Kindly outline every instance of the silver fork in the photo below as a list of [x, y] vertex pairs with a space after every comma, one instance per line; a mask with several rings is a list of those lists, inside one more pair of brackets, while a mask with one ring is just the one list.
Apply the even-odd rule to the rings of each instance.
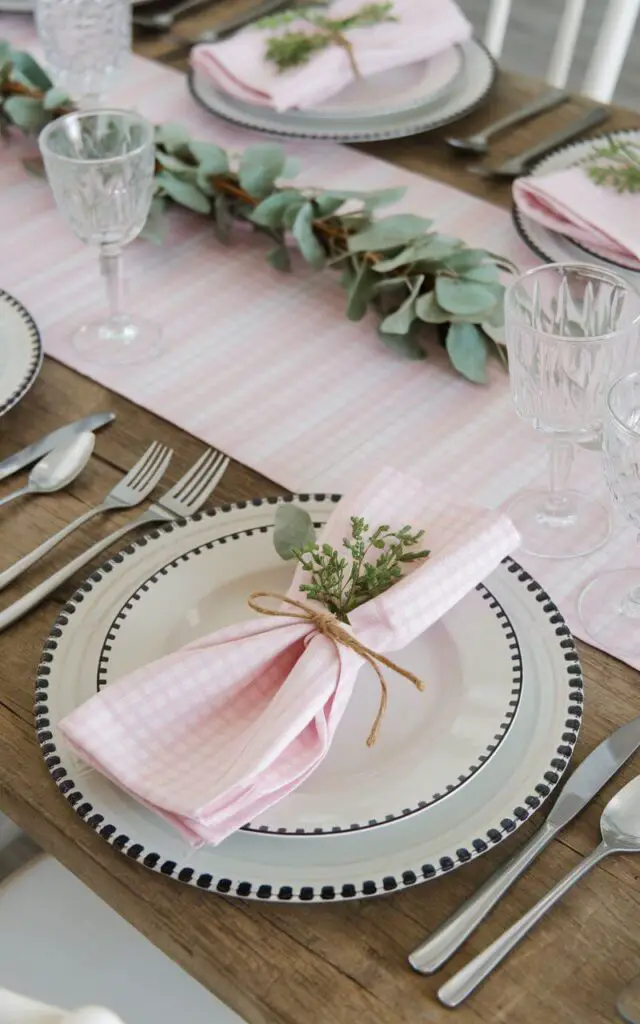
[[208, 450], [180, 480], [144, 513], [89, 548], [0, 613], [0, 631], [5, 629], [38, 605], [58, 587], [108, 547], [137, 527], [155, 522], [167, 522], [190, 516], [202, 506], [221, 479], [228, 465], [228, 458], [214, 450]]
[[94, 517], [104, 512], [136, 506], [148, 497], [159, 482], [167, 469], [173, 453], [172, 449], [154, 441], [132, 468], [109, 492], [100, 504], [78, 517], [0, 574], [0, 590], [4, 588], [77, 529]]

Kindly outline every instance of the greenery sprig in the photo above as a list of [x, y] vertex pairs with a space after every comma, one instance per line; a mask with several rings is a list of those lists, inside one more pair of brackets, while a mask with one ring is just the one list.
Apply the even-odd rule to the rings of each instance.
[[[318, 544], [312, 520], [308, 513], [297, 505], [285, 504], [277, 508], [274, 535], [274, 544], [279, 554], [286, 559], [295, 558], [309, 576], [311, 582], [301, 584], [299, 589], [311, 599], [322, 604], [341, 621], [348, 622], [348, 616], [354, 609], [385, 592], [401, 578], [404, 564], [428, 558], [429, 550], [412, 550], [424, 536], [424, 530], [415, 531], [407, 525], [395, 531], [385, 524], [372, 530], [362, 517], [351, 517], [351, 536], [343, 538], [342, 543], [346, 556], [328, 544]], [[379, 551], [374, 560], [371, 556]]]
[[307, 64], [314, 54], [331, 46], [339, 46], [346, 51], [355, 77], [360, 77], [352, 46], [345, 33], [351, 30], [397, 20], [392, 14], [393, 2], [376, 2], [365, 4], [351, 15], [341, 18], [329, 18], [318, 5], [298, 8], [261, 19], [255, 24], [258, 29], [278, 29], [293, 23], [306, 22], [315, 31], [290, 30], [280, 35], [271, 36], [267, 41], [265, 52], [266, 59], [274, 63], [280, 72]]
[[587, 172], [589, 176], [596, 184], [611, 188], [620, 193], [635, 193], [640, 192], [640, 144], [634, 142], [610, 138], [606, 144], [597, 148], [589, 154]]
[[[212, 143], [194, 140], [181, 124], [163, 124], [156, 129], [156, 192], [144, 235], [158, 243], [163, 237], [165, 212], [174, 203], [209, 218], [220, 241], [228, 242], [234, 223], [245, 222], [271, 242], [266, 260], [277, 270], [290, 271], [292, 247], [314, 268], [335, 267], [341, 271], [339, 280], [346, 293], [346, 316], [356, 322], [372, 312], [378, 319], [379, 339], [396, 353], [412, 359], [425, 359], [430, 341], [442, 343], [454, 368], [472, 382], [484, 383], [491, 351], [504, 359], [502, 347], [489, 336], [503, 324], [503, 288], [499, 272], [515, 270], [508, 260], [483, 249], [467, 247], [461, 240], [435, 232], [432, 219], [404, 213], [378, 218], [377, 210], [402, 198], [404, 188], [367, 192], [295, 188], [282, 183], [298, 172], [279, 146], [271, 143], [252, 145], [237, 156]], [[0, 40], [0, 131], [15, 127], [28, 134], [37, 134], [46, 123], [72, 110], [73, 106], [28, 53], [14, 51], [9, 44]], [[37, 162], [27, 161], [31, 171]]]

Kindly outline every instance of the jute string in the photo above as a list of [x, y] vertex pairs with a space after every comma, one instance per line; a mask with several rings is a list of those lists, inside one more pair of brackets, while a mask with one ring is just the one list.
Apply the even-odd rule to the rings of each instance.
[[[352, 650], [362, 657], [373, 669], [380, 683], [381, 693], [379, 707], [367, 740], [367, 746], [372, 747], [377, 739], [381, 722], [386, 710], [388, 701], [388, 690], [386, 681], [380, 667], [382, 665], [408, 680], [420, 691], [424, 691], [424, 685], [419, 678], [382, 654], [373, 650], [362, 643], [328, 611], [316, 608], [283, 594], [275, 592], [253, 592], [248, 599], [248, 604], [251, 609], [262, 615], [291, 618], [309, 622], [320, 633], [332, 641], [336, 647], [342, 645]], [[280, 610], [268, 607], [258, 602], [263, 598], [270, 598], [289, 606], [289, 610]]]

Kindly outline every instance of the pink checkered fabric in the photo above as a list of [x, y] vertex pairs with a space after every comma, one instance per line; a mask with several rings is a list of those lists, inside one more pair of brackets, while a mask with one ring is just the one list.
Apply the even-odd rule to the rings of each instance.
[[[76, 753], [128, 792], [175, 825], [192, 844], [217, 843], [298, 787], [323, 761], [350, 698], [363, 658], [351, 649], [339, 647], [309, 624], [284, 615], [254, 619], [223, 629], [121, 679], [72, 712], [59, 726]], [[481, 508], [450, 504], [444, 495], [428, 491], [421, 482], [393, 470], [383, 470], [339, 503], [321, 538], [337, 547], [349, 529], [349, 516], [362, 515], [370, 525], [423, 527], [430, 557], [409, 567], [408, 574], [389, 591], [354, 610], [349, 624], [360, 641], [375, 651], [398, 651], [430, 626], [491, 571], [520, 542], [516, 531], [507, 517]], [[298, 569], [288, 594], [299, 599], [302, 571]]]

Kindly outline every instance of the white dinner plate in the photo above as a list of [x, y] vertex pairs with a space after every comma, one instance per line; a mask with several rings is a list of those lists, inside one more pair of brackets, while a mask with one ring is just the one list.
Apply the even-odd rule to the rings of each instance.
[[20, 401], [33, 384], [41, 368], [43, 357], [43, 350], [39, 331], [31, 315], [19, 301], [7, 293], [0, 290], [0, 416], [5, 413]]
[[211, 112], [241, 126], [256, 129], [272, 135], [336, 140], [346, 142], [371, 141], [408, 136], [430, 130], [459, 119], [481, 103], [493, 85], [496, 75], [496, 66], [493, 59], [481, 43], [473, 39], [459, 47], [463, 68], [451, 78], [451, 83], [436, 93], [427, 95], [422, 103], [415, 104], [415, 97], [407, 107], [386, 113], [335, 117], [328, 117], [326, 113], [295, 110], [280, 113], [270, 108], [248, 104], [220, 90], [201, 71], [190, 70], [189, 86], [196, 100]]
[[[567, 765], [576, 740], [582, 708], [582, 680], [578, 659], [568, 628], [547, 593], [509, 558], [484, 583], [494, 598], [479, 599], [489, 607], [494, 599], [507, 614], [518, 644], [512, 655], [522, 663], [520, 706], [493, 756], [448, 796], [385, 826], [337, 835], [288, 836], [239, 831], [219, 845], [194, 851], [166, 822], [142, 806], [76, 757], [57, 728], [61, 718], [93, 694], [113, 669], [112, 653], [123, 670], [137, 662], [150, 635], [148, 626], [130, 617], [131, 609], [160, 585], [156, 580], [174, 578], [172, 627], [166, 641], [169, 649], [207, 631], [223, 614], [235, 617], [233, 587], [204, 572], [202, 577], [184, 573], [178, 568], [188, 552], [202, 551], [185, 559], [213, 567], [222, 547], [232, 548], [248, 530], [264, 536], [255, 549], [266, 553], [274, 520], [275, 499], [228, 507], [158, 531], [130, 546], [92, 574], [63, 609], [45, 645], [38, 677], [36, 699], [37, 730], [45, 761], [60, 791], [91, 827], [130, 858], [150, 868], [203, 889], [245, 897], [290, 901], [346, 899], [390, 891], [433, 878], [473, 859], [515, 830], [550, 793]], [[325, 521], [333, 506], [332, 500], [316, 494], [306, 505], [316, 522]], [[368, 700], [364, 676], [359, 679], [354, 700]], [[112, 643], [114, 634], [131, 627], [130, 641]], [[216, 591], [230, 603], [221, 613]], [[160, 625], [154, 620], [155, 633], [169, 627], [169, 618]], [[390, 704], [400, 692], [394, 683]]]
[[[587, 262], [598, 266], [609, 267], [614, 266], [637, 287], [640, 281], [640, 266], [637, 262], [612, 260], [563, 235], [546, 228], [524, 214], [514, 206], [513, 217], [518, 233], [531, 250], [547, 262]], [[560, 147], [531, 166], [526, 176], [539, 176], [581, 164], [591, 156], [595, 148], [600, 147], [610, 139], [628, 140], [640, 144], [640, 130], [622, 130], [579, 141]]]

